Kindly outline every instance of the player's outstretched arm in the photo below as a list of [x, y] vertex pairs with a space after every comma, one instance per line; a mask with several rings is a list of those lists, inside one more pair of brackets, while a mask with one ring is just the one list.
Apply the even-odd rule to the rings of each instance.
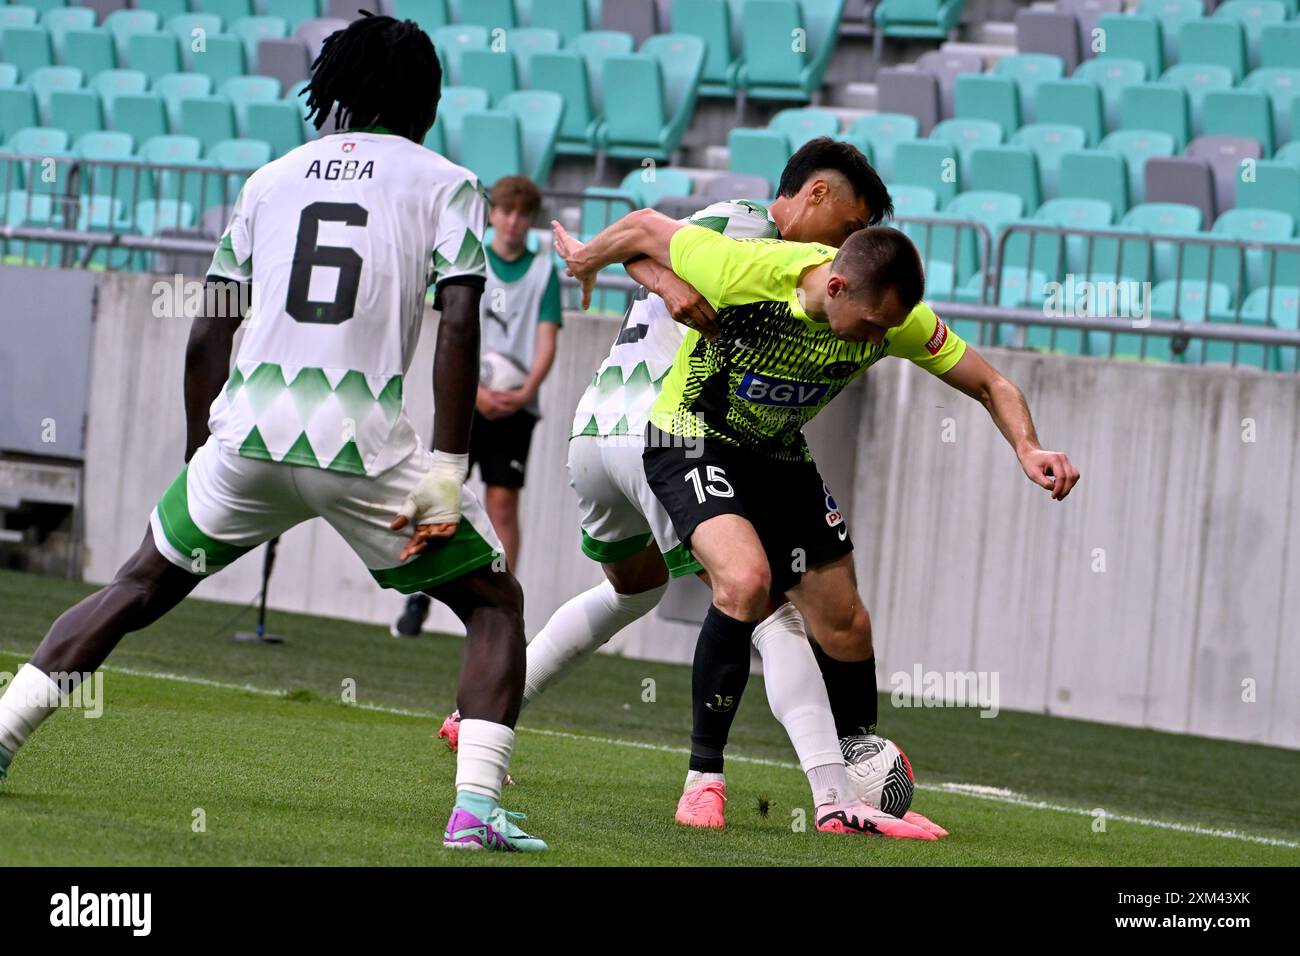
[[401, 530], [409, 524], [414, 525], [411, 540], [402, 548], [401, 561], [422, 552], [431, 540], [453, 536], [459, 522], [461, 488], [468, 474], [468, 447], [471, 422], [478, 387], [481, 283], [450, 282], [439, 290], [440, 317], [433, 367], [433, 383], [435, 406], [433, 461], [430, 471], [408, 497], [401, 511], [389, 526], [393, 530]]
[[1045, 450], [1040, 447], [1030, 412], [1022, 392], [994, 368], [970, 345], [954, 367], [939, 377], [948, 384], [978, 401], [985, 406], [996, 425], [1015, 451], [1025, 473], [1031, 481], [1052, 492], [1053, 501], [1065, 498], [1079, 480], [1080, 474], [1065, 453]]
[[552, 221], [557, 253], [565, 259], [569, 273], [581, 282], [583, 290], [582, 309], [589, 307], [591, 290], [598, 272], [609, 265], [621, 263], [640, 255], [647, 256], [664, 267], [671, 268], [670, 243], [673, 235], [686, 224], [648, 208], [632, 212], [613, 223], [584, 245], [574, 240], [558, 222]]
[[187, 463], [209, 437], [208, 421], [211, 406], [229, 377], [233, 338], [245, 315], [249, 301], [247, 284], [210, 275], [206, 282], [203, 312], [195, 318], [192, 324], [186, 350], [184, 386], [187, 433], [184, 459]]

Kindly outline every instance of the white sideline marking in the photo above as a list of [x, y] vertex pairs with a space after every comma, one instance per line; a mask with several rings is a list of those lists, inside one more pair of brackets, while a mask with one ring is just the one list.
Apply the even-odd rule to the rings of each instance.
[[[917, 790], [970, 797], [1026, 808], [1093, 817], [1093, 810], [1036, 800], [1007, 789], [964, 783], [918, 784]], [[1127, 815], [1106, 813], [1108, 820], [1173, 831], [1300, 850], [1300, 843], [1239, 832]], [[282, 697], [291, 692], [285, 689], [272, 689], [171, 673], [105, 666], [101, 670], [128, 675], [253, 693], [265, 696]], [[518, 728], [521, 733], [689, 756], [689, 748], [537, 728]], [[436, 714], [376, 704], [355, 704], [356, 709], [423, 719], [438, 719]], [[799, 766], [793, 762], [751, 757], [728, 753], [727, 759], [734, 762], [798, 770]]]

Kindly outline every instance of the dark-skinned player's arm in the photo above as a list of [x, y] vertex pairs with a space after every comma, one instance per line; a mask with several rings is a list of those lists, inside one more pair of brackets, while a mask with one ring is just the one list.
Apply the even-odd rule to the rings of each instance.
[[1079, 480], [1080, 474], [1065, 453], [1041, 449], [1024, 394], [968, 344], [964, 355], [950, 370], [938, 376], [947, 384], [980, 402], [988, 411], [992, 419], [1015, 452], [1027, 477], [1036, 484], [1050, 491], [1053, 500], [1064, 499]]
[[478, 276], [457, 276], [439, 285], [435, 306], [441, 310], [433, 366], [435, 412], [432, 468], [412, 493], [389, 528], [398, 531], [413, 523], [412, 536], [401, 552], [401, 561], [422, 552], [431, 540], [453, 536], [459, 523], [461, 488], [467, 476], [469, 438], [479, 379], [480, 301], [485, 282]]
[[188, 462], [209, 437], [209, 415], [211, 406], [229, 378], [231, 356], [234, 336], [247, 312], [250, 284], [209, 274], [206, 281], [203, 311], [192, 322], [185, 358], [184, 391], [187, 432], [184, 460]]

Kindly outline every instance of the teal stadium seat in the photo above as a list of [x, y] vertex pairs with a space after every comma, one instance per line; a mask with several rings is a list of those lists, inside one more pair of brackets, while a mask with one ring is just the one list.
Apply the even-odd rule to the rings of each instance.
[[0, 88], [7, 88], [17, 86], [19, 74], [16, 65], [5, 63], [0, 63]]
[[1086, 136], [1080, 127], [1059, 124], [1036, 123], [1021, 127], [1011, 139], [1011, 144], [1030, 148], [1036, 156], [1044, 195], [1050, 197], [1058, 196], [1059, 190], [1061, 159], [1067, 153], [1082, 150], [1086, 145]]
[[[96, 22], [95, 11], [85, 7], [74, 6], [62, 7], [52, 7], [40, 16], [40, 22], [50, 33], [53, 50], [56, 60], [73, 65], [65, 56], [64, 37], [69, 30], [90, 30], [95, 28]], [[19, 9], [12, 7], [8, 9]]]
[[502, 177], [524, 174], [522, 135], [518, 121], [514, 114], [501, 110], [482, 110], [467, 112], [463, 118], [461, 137], [461, 164], [473, 171], [483, 185], [489, 188]]
[[459, 14], [456, 23], [481, 26], [490, 31], [500, 29], [508, 30], [516, 26], [514, 0], [471, 0], [460, 4]]
[[257, 46], [262, 39], [285, 39], [289, 34], [289, 26], [287, 21], [281, 17], [267, 16], [251, 16], [239, 18], [229, 25], [229, 32], [240, 39], [244, 45], [245, 63], [256, 64]]
[[1261, 67], [1274, 67], [1300, 69], [1300, 19], [1287, 23], [1267, 26], [1261, 31], [1260, 62]]
[[874, 166], [886, 183], [891, 181], [894, 168], [894, 148], [898, 142], [917, 138], [919, 134], [919, 124], [915, 117], [906, 114], [890, 113], [878, 113], [861, 116], [849, 128], [849, 136], [865, 142], [870, 148]]
[[467, 49], [488, 49], [488, 31], [480, 26], [459, 24], [440, 28], [431, 36], [442, 65], [444, 85], [461, 85], [460, 76], [461, 57]]
[[882, 59], [884, 37], [921, 38], [943, 41], [949, 38], [949, 34], [955, 29], [965, 5], [965, 0], [879, 0], [873, 10], [875, 53], [877, 62]]
[[461, 163], [461, 139], [464, 116], [468, 113], [488, 110], [489, 101], [487, 92], [476, 88], [462, 87], [444, 87], [438, 106], [435, 126], [440, 127], [446, 151], [445, 155], [454, 162]]
[[101, 72], [89, 78], [87, 87], [98, 92], [103, 102], [106, 121], [111, 125], [115, 98], [127, 94], [142, 94], [148, 89], [148, 78], [140, 71], [125, 69], [119, 70], [115, 69]]
[[1265, 26], [1286, 22], [1289, 14], [1284, 4], [1275, 0], [1230, 0], [1216, 8], [1214, 17], [1238, 21], [1245, 31], [1248, 64], [1253, 68], [1260, 66], [1262, 31]]
[[1004, 137], [1002, 127], [997, 123], [990, 120], [978, 119], [950, 119], [938, 123], [931, 132], [929, 138], [950, 143], [957, 151], [960, 169], [964, 171], [969, 170], [969, 160], [971, 151], [977, 148], [1001, 145]]
[[600, 120], [594, 109], [585, 61], [579, 54], [566, 50], [553, 53], [539, 53], [532, 60], [533, 89], [555, 92], [564, 98], [566, 106], [562, 120], [557, 152], [563, 154], [594, 155], [597, 146]]
[[1176, 151], [1182, 151], [1191, 140], [1190, 111], [1186, 92], [1183, 88], [1172, 84], [1155, 82], [1140, 84], [1124, 89], [1121, 105], [1121, 128], [1125, 130], [1139, 130], [1163, 132], [1172, 138]]
[[[1024, 212], [1024, 203], [1019, 195], [995, 191], [971, 190], [958, 194], [943, 211], [946, 217], [970, 220], [983, 226], [989, 233], [989, 256], [993, 255], [994, 243], [1002, 227], [1020, 218]], [[983, 267], [991, 267], [991, 260], [985, 264], [981, 258], [981, 245], [977, 230], [947, 226], [938, 226], [931, 229], [930, 241], [931, 257], [954, 263], [956, 285], [965, 285]], [[953, 248], [957, 249], [957, 259], [952, 258]]]
[[538, 54], [556, 52], [561, 48], [562, 42], [560, 35], [554, 30], [539, 28], [520, 28], [508, 32], [506, 38], [507, 49], [514, 55], [519, 87], [523, 89], [530, 88], [532, 83], [531, 74], [532, 59]]
[[644, 156], [667, 161], [678, 148], [694, 112], [704, 54], [702, 41], [693, 36], [659, 35], [648, 38], [637, 55], [612, 57], [605, 61], [604, 88], [606, 99], [605, 124], [601, 132], [602, 146], [611, 156], [640, 159]]
[[581, 34], [568, 44], [566, 48], [582, 57], [585, 62], [593, 108], [598, 116], [604, 112], [604, 64], [609, 57], [630, 55], [634, 52], [635, 41], [631, 34], [613, 31], [592, 31]]
[[236, 171], [238, 173], [225, 177], [224, 195], [212, 197], [202, 211], [214, 205], [228, 205], [233, 204], [249, 174], [273, 159], [271, 144], [261, 140], [235, 138], [217, 143], [209, 152], [208, 159], [222, 169]]
[[1163, 42], [1165, 64], [1171, 64], [1179, 62], [1178, 37], [1182, 25], [1185, 21], [1202, 18], [1204, 11], [1203, 0], [1142, 0], [1137, 9], [1139, 13], [1156, 18], [1160, 22]]
[[1276, 210], [1293, 216], [1300, 207], [1300, 170], [1286, 162], [1260, 161], [1255, 164], [1255, 180], [1243, 179], [1236, 184], [1236, 205], [1242, 208]]
[[118, 62], [125, 62], [127, 58], [129, 36], [136, 33], [157, 31], [162, 21], [158, 14], [151, 11], [138, 9], [124, 9], [115, 11], [107, 16], [101, 26], [107, 30], [114, 40]]
[[89, 78], [106, 71], [116, 69], [119, 61], [117, 47], [112, 34], [103, 29], [70, 29], [63, 34], [63, 57], [65, 63], [76, 64]]
[[949, 143], [930, 140], [906, 140], [894, 144], [894, 174], [889, 186], [900, 185], [921, 186], [934, 191], [939, 206], [944, 207], [958, 194], [959, 165], [955, 148]]
[[1121, 107], [1123, 91], [1129, 87], [1143, 83], [1147, 79], [1146, 68], [1141, 61], [1114, 57], [1100, 57], [1083, 61], [1075, 71], [1074, 78], [1090, 80], [1100, 87], [1105, 105], [1105, 128], [1113, 130], [1121, 126]]
[[994, 73], [1012, 79], [1016, 84], [1019, 96], [1020, 115], [1027, 123], [1036, 120], [1036, 97], [1038, 87], [1044, 82], [1063, 79], [1064, 75], [1064, 61], [1058, 56], [1039, 53], [1021, 53], [1002, 57], [994, 67]]
[[[1071, 230], [1102, 230], [1112, 225], [1116, 218], [1116, 210], [1109, 201], [1103, 199], [1072, 197], [1049, 199], [1034, 214], [1033, 219]], [[1065, 249], [1065, 271], [1078, 274], [1086, 274], [1091, 268], [1087, 260], [1088, 239], [1084, 236], [1066, 236]]]
[[1060, 81], [1051, 81], [1041, 84], [1038, 89], [1036, 104], [1038, 122], [1078, 126], [1083, 132], [1088, 146], [1096, 146], [1106, 134], [1107, 129], [1101, 88], [1095, 83], [1080, 78]]
[[28, 6], [6, 5], [8, 6], [0, 6], [0, 30], [12, 27], [33, 27], [37, 25], [38, 17], [36, 10]]
[[733, 29], [731, 19], [731, 4], [726, 0], [673, 0], [671, 8], [671, 33], [698, 36], [705, 44], [706, 53], [701, 82], [701, 95], [733, 95], [739, 63], [733, 44]]
[[1256, 89], [1234, 89], [1207, 93], [1203, 106], [1203, 118], [1204, 132], [1208, 135], [1226, 135], [1251, 138], [1260, 143], [1264, 155], [1271, 155], [1274, 147], [1273, 118], [1273, 105], [1266, 93]]
[[183, 68], [179, 44], [173, 34], [161, 31], [133, 32], [127, 39], [126, 67], [143, 71], [153, 82], [166, 74], [181, 72]]
[[1191, 125], [1194, 136], [1204, 132], [1204, 99], [1207, 93], [1217, 90], [1230, 90], [1233, 86], [1233, 78], [1230, 70], [1225, 67], [1209, 64], [1180, 64], [1169, 68], [1161, 78], [1161, 82], [1178, 86], [1184, 89], [1188, 97]]
[[182, 99], [190, 97], [206, 97], [211, 95], [213, 91], [212, 79], [202, 73], [169, 73], [156, 78], [152, 88], [153, 92], [162, 97], [167, 107], [169, 125], [173, 128], [181, 128], [181, 113], [180, 106]]
[[114, 197], [126, 206], [152, 196], [152, 179], [136, 167], [109, 164], [113, 161], [134, 159], [135, 142], [129, 134], [117, 132], [92, 132], [79, 137], [73, 145], [73, 154], [88, 162], [83, 170], [82, 193]]
[[503, 98], [498, 108], [515, 116], [520, 126], [524, 173], [536, 183], [545, 183], [549, 176], [554, 157], [564, 103], [559, 95], [545, 91], [528, 90], [512, 93]]
[[[281, 18], [287, 22], [290, 35], [305, 21], [321, 17], [323, 12], [319, 0], [263, 0], [263, 11], [266, 15]], [[404, 4], [399, 0], [399, 10], [411, 5], [433, 9], [437, 9], [437, 0], [405, 0]], [[417, 17], [405, 12], [399, 15], [403, 19], [415, 19], [427, 32], [431, 32], [428, 26]]]
[[184, 14], [188, 11], [189, 6], [186, 0], [135, 0], [133, 5], [135, 9], [147, 11], [157, 14], [161, 22], [165, 22], [172, 17]]
[[[820, 88], [836, 44], [843, 10], [843, 0], [747, 0], [741, 10], [742, 62], [737, 74], [737, 85], [747, 96], [764, 99], [809, 101]], [[806, 38], [803, 50], [791, 38], [801, 35]]]
[[506, 50], [498, 52], [486, 49], [466, 49], [460, 54], [458, 83], [466, 86], [479, 88], [488, 92], [490, 104], [496, 105], [503, 97], [519, 88], [516, 59]]
[[984, 74], [962, 74], [957, 77], [955, 85], [955, 112], [958, 119], [981, 119], [995, 122], [1001, 127], [1004, 137], [1009, 137], [1021, 124], [1018, 93], [1015, 82], [1006, 77]]
[[254, 0], [192, 0], [192, 8], [196, 11], [220, 17], [225, 24], [229, 25], [241, 18], [252, 16], [256, 13]]
[[787, 135], [779, 129], [741, 129], [732, 129], [728, 138], [729, 158], [729, 170], [735, 173], [758, 176], [767, 181], [770, 188], [774, 190], [793, 151]]
[[787, 136], [792, 151], [797, 150], [810, 140], [819, 137], [838, 138], [840, 121], [838, 115], [830, 111], [813, 108], [793, 108], [779, 111], [769, 123], [768, 128], [781, 131]]
[[[1297, 330], [1300, 326], [1300, 286], [1279, 286], [1271, 289], [1266, 288], [1253, 291], [1244, 301], [1241, 311], [1242, 320], [1270, 324], [1276, 327]], [[1271, 347], [1268, 352], [1268, 368], [1277, 371], [1294, 372], [1298, 369], [1297, 354], [1300, 349], [1293, 348]]]
[[[1121, 220], [1120, 225], [1138, 233], [1161, 236], [1182, 235], [1195, 235], [1201, 231], [1202, 217], [1200, 210], [1192, 206], [1174, 203], [1145, 203], [1134, 206]], [[1176, 278], [1178, 273], [1179, 246], [1177, 242], [1157, 241], [1151, 244], [1153, 275], [1157, 281]], [[1184, 247], [1183, 256], [1183, 270], [1185, 279], [1194, 273]]]
[[1043, 198], [1036, 156], [1032, 150], [1022, 146], [1001, 146], [977, 149], [972, 152], [969, 174], [964, 180], [975, 190], [1014, 194], [1020, 197], [1023, 205], [1023, 214], [1032, 214], [1041, 203]]
[[670, 168], [654, 168], [634, 169], [626, 175], [619, 186], [619, 192], [632, 197], [637, 208], [646, 208], [654, 206], [658, 201], [666, 196], [689, 196], [693, 189], [693, 179], [687, 172]]
[[[1214, 223], [1213, 233], [1251, 242], [1284, 242], [1293, 238], [1296, 231], [1296, 216], [1278, 210], [1236, 208], [1222, 213]], [[1252, 289], [1267, 285], [1269, 281], [1269, 261], [1272, 257], [1259, 248], [1248, 248], [1245, 252], [1245, 286]], [[1216, 256], [1215, 278], [1229, 285], [1236, 291], [1240, 284], [1237, 280], [1241, 264], [1234, 256], [1225, 264], [1230, 268], [1226, 277]]]
[[41, 114], [47, 120], [49, 116], [50, 98], [55, 91], [65, 91], [81, 89], [84, 77], [82, 71], [74, 67], [64, 66], [50, 66], [36, 69], [28, 76], [27, 83], [35, 93]]
[[4, 142], [18, 130], [38, 126], [40, 122], [39, 110], [35, 94], [27, 87], [0, 88], [0, 142]]
[[1180, 29], [1179, 39], [1180, 63], [1212, 64], [1226, 67], [1232, 72], [1234, 83], [1240, 81], [1247, 73], [1247, 62], [1245, 32], [1239, 22], [1220, 18], [1205, 18], [1185, 22]]
[[[541, 0], [531, 5], [531, 9], [525, 20], [531, 27], [551, 29], [558, 33], [566, 46], [578, 35], [596, 26], [598, 19], [589, 19], [586, 0]], [[435, 0], [435, 4], [442, 1]]]
[[163, 30], [176, 36], [183, 49], [189, 54], [193, 45], [210, 37], [221, 33], [223, 25], [221, 18], [212, 14], [202, 13], [183, 13], [168, 18], [164, 21]]
[[1300, 98], [1300, 68], [1290, 69], [1265, 67], [1253, 71], [1242, 84], [1245, 89], [1261, 91], [1269, 96], [1272, 105], [1274, 137], [1277, 143], [1282, 144], [1296, 138], [1300, 131], [1293, 126], [1292, 115]]
[[300, 111], [296, 104], [282, 100], [274, 102], [253, 101], [247, 104], [243, 129], [244, 136], [267, 142], [271, 146], [273, 157], [279, 157], [303, 144], [304, 140]]
[[1175, 140], [1167, 133], [1150, 130], [1122, 130], [1109, 134], [1100, 145], [1100, 149], [1115, 153], [1123, 158], [1128, 170], [1129, 184], [1128, 191], [1130, 203], [1135, 205], [1143, 201], [1145, 194], [1144, 168], [1146, 160], [1153, 156], [1172, 156], [1175, 152]]
[[152, 92], [135, 94], [121, 94], [114, 98], [110, 125], [112, 129], [131, 134], [137, 142], [144, 142], [155, 136], [162, 136], [170, 132], [165, 102], [161, 96]]
[[105, 127], [101, 99], [96, 92], [88, 90], [60, 90], [53, 93], [51, 97], [50, 116], [50, 125], [68, 132], [69, 136], [74, 139], [84, 134], [100, 131]]
[[181, 134], [195, 137], [203, 143], [205, 154], [218, 143], [224, 140], [236, 138], [237, 133], [233, 107], [224, 96], [193, 96], [180, 99], [180, 122], [178, 130]]
[[35, 70], [54, 64], [53, 50], [49, 33], [44, 27], [31, 27], [11, 26], [0, 30], [0, 54], [4, 61], [17, 67], [21, 78], [29, 77]]
[[1285, 145], [1277, 150], [1273, 158], [1277, 161], [1288, 164], [1300, 170], [1300, 140], [1296, 140]]
[[237, 127], [243, 137], [247, 122], [247, 110], [252, 103], [275, 103], [281, 99], [281, 82], [273, 77], [257, 76], [238, 76], [224, 81], [217, 90], [218, 94], [230, 100], [235, 112]]
[[1098, 27], [1103, 33], [1106, 48], [1097, 55], [1103, 58], [1116, 58], [1136, 60], [1142, 63], [1148, 77], [1156, 77], [1162, 74], [1164, 67], [1164, 55], [1160, 21], [1154, 17], [1141, 14], [1123, 15], [1110, 13], [1103, 15], [1098, 22]]
[[188, 57], [189, 68], [194, 71], [203, 73], [211, 77], [215, 85], [219, 86], [232, 78], [244, 75], [246, 71], [244, 56], [244, 44], [239, 38], [232, 35], [216, 35], [207, 37], [206, 50], [199, 52], [189, 52], [189, 46], [185, 47]]

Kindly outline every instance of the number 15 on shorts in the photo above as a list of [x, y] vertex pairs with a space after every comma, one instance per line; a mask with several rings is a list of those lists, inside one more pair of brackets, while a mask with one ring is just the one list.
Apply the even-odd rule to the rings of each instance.
[[732, 498], [735, 494], [734, 490], [727, 478], [724, 470], [721, 466], [712, 464], [705, 466], [703, 478], [700, 467], [693, 468], [684, 475], [684, 480], [691, 485], [699, 504], [704, 504], [706, 500], [706, 495], [721, 498]]

